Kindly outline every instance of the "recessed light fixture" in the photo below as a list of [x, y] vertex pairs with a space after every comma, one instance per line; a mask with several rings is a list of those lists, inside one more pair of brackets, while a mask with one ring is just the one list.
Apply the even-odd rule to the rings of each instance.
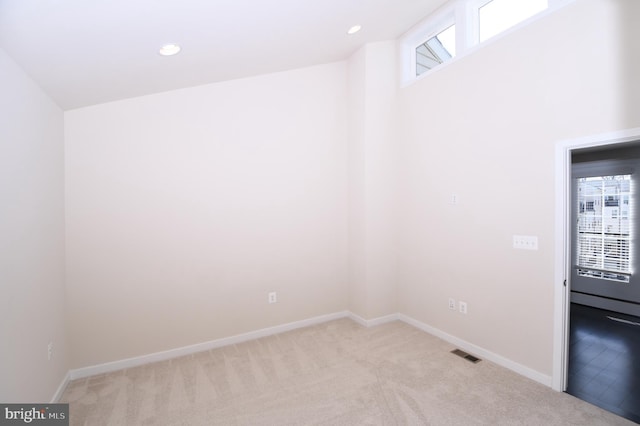
[[173, 43], [171, 44], [167, 44], [162, 46], [159, 51], [159, 54], [163, 56], [170, 56], [175, 55], [180, 52], [181, 48], [178, 44]]
[[347, 34], [351, 35], [356, 33], [362, 29], [361, 25], [353, 25], [347, 32]]

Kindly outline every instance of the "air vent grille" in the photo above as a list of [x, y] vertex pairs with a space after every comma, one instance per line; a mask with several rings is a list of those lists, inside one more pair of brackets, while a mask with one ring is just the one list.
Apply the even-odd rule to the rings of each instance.
[[459, 349], [455, 349], [450, 352], [465, 359], [473, 363], [477, 363], [482, 360], [470, 354]]

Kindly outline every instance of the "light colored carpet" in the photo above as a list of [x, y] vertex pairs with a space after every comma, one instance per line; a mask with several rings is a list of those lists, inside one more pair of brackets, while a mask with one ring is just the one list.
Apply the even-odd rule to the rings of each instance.
[[348, 318], [322, 324], [167, 361], [74, 381], [66, 389], [61, 402], [70, 402], [71, 425], [424, 425], [631, 425], [636, 424], [563, 393], [557, 392], [485, 360], [474, 364], [450, 353], [454, 346], [402, 322], [394, 322], [370, 328], [362, 327]]

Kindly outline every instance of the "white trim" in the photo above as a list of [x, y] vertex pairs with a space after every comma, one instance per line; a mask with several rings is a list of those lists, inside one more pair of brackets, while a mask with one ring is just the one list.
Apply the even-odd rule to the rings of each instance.
[[523, 376], [529, 378], [546, 386], [551, 386], [552, 378], [485, 349], [400, 313], [391, 314], [385, 316], [367, 320], [349, 311], [344, 311], [285, 324], [238, 335], [170, 350], [82, 368], [70, 370], [59, 387], [51, 402], [55, 402], [59, 400], [69, 381], [129, 368], [174, 358], [247, 341], [342, 318], [348, 318], [365, 327], [372, 327], [399, 320], [446, 341], [453, 345]]
[[[568, 204], [569, 187], [571, 180], [571, 151], [578, 149], [616, 144], [640, 140], [640, 128], [635, 128], [598, 134], [579, 138], [561, 141], [556, 144], [555, 163], [555, 213], [554, 264], [554, 318], [552, 388], [557, 391], [564, 391], [566, 387], [566, 374], [568, 337], [569, 293], [571, 287], [569, 269], [570, 249], [570, 210]], [[566, 278], [567, 286], [562, 285]]]
[[469, 1], [459, 0], [456, 9], [456, 56], [458, 56], [465, 53], [479, 42], [479, 32], [478, 19], [473, 15], [477, 15], [477, 9], [473, 8]]
[[556, 147], [555, 164], [555, 223], [554, 252], [555, 259], [554, 270], [554, 318], [553, 341], [552, 388], [560, 393], [566, 389], [566, 372], [568, 344], [568, 303], [570, 283], [568, 270], [569, 236], [569, 226], [564, 222], [568, 217], [569, 180], [566, 175], [570, 172], [570, 152], [559, 143]]
[[174, 358], [234, 344], [245, 342], [251, 340], [322, 323], [351, 316], [348, 311], [344, 311], [289, 323], [228, 337], [192, 345], [130, 358], [77, 369], [70, 370], [68, 375], [70, 380], [74, 380], [91, 376], [134, 367], [154, 362], [162, 361]]
[[367, 320], [356, 314], [351, 312], [348, 312], [348, 317], [354, 321], [355, 322], [364, 327], [369, 327]]
[[348, 317], [360, 325], [368, 328], [384, 324], [395, 321], [399, 319], [399, 314], [392, 314], [368, 320], [365, 319], [354, 313], [348, 312]]
[[51, 400], [50, 403], [58, 403], [60, 400], [70, 380], [70, 372], [67, 372], [63, 378], [63, 379], [58, 387]]
[[403, 314], [398, 315], [399, 320], [415, 327], [425, 332], [440, 338], [474, 355], [492, 362], [542, 384], [546, 386], [551, 386], [551, 377], [546, 375], [501, 356], [476, 345], [454, 336]]

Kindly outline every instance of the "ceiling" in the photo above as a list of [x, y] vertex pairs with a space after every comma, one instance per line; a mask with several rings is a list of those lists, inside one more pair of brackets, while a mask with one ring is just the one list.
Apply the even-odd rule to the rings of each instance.
[[[164, 91], [343, 60], [365, 43], [395, 39], [443, 4], [443, 0], [131, 0], [0, 0], [0, 45], [43, 89], [64, 110]], [[163, 57], [157, 51], [165, 43], [179, 43], [183, 49], [177, 56]], [[347, 29], [356, 24], [362, 25], [362, 30], [354, 35], [346, 35]]]

